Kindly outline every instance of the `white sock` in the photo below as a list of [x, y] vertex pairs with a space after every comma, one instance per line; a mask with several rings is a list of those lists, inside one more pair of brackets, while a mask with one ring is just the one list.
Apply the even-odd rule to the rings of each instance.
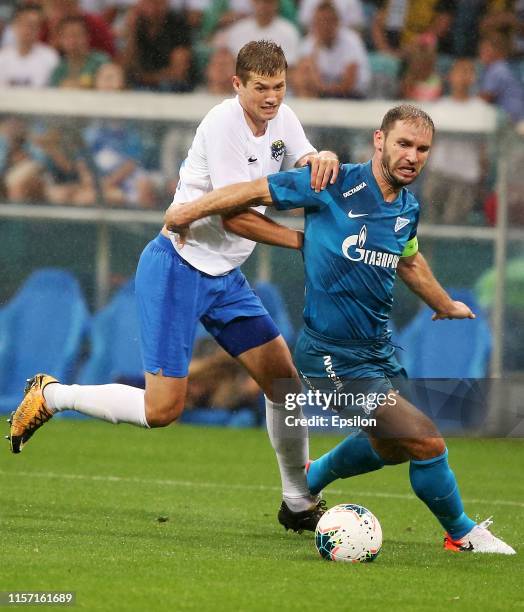
[[65, 385], [57, 383], [50, 383], [44, 389], [44, 398], [48, 409], [52, 412], [67, 410], [72, 410], [116, 424], [121, 423], [127, 423], [148, 428], [145, 412], [144, 390], [129, 386], [118, 384], [112, 384], [92, 386], [74, 385]]
[[307, 487], [305, 465], [309, 458], [308, 431], [307, 426], [296, 425], [290, 426], [286, 424], [285, 417], [303, 418], [303, 414], [299, 406], [292, 410], [286, 410], [284, 404], [278, 404], [273, 402], [266, 397], [266, 421], [269, 438], [275, 451], [281, 475], [283, 498], [291, 511], [296, 512], [307, 510], [317, 501], [317, 497], [312, 495]]

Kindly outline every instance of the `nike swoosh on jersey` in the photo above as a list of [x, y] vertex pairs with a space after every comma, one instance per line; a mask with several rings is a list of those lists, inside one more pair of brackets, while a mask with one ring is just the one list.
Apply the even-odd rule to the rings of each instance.
[[357, 218], [365, 216], [368, 216], [368, 213], [353, 213], [351, 209], [348, 213], [348, 217], [351, 218]]

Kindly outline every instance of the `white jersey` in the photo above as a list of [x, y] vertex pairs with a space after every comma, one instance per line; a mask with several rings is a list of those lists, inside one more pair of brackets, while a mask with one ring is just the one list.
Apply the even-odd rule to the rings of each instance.
[[36, 43], [32, 48], [30, 52], [25, 55], [21, 55], [15, 46], [3, 48], [0, 52], [0, 86], [46, 87], [52, 72], [59, 62], [59, 56], [55, 49], [47, 45], [40, 43]]
[[[210, 111], [199, 125], [187, 157], [180, 170], [180, 180], [172, 203], [182, 203], [194, 200], [206, 193], [226, 185], [254, 180], [293, 166], [303, 156], [316, 150], [309, 142], [297, 117], [287, 105], [282, 104], [276, 117], [269, 121], [264, 135], [255, 137], [248, 125], [238, 98], [225, 100]], [[192, 223], [189, 235], [183, 249], [178, 248], [173, 237], [173, 244], [183, 259], [201, 271], [214, 276], [222, 275], [241, 265], [253, 251], [256, 243], [224, 230], [220, 216], [211, 216]], [[266, 208], [262, 206], [255, 209], [263, 213]]]
[[[364, 9], [362, 5], [362, 0], [333, 0], [333, 4], [337, 12], [342, 25], [346, 27], [358, 29], [364, 29], [366, 25], [366, 19]], [[313, 23], [315, 11], [322, 0], [302, 0], [299, 4], [299, 21], [305, 30], [310, 30]]]
[[310, 34], [303, 40], [300, 53], [301, 57], [309, 56], [314, 58], [317, 66], [323, 78], [329, 83], [337, 83], [342, 77], [348, 65], [357, 64], [357, 74], [354, 92], [363, 95], [367, 92], [371, 77], [371, 71], [367, 52], [364, 44], [360, 36], [356, 31], [340, 26], [336, 38], [331, 47], [320, 46], [316, 41], [314, 35]]

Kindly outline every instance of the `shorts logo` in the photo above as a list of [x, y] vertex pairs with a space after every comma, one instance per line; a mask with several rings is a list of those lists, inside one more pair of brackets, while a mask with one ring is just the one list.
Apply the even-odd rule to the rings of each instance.
[[397, 232], [409, 224], [410, 220], [405, 218], [399, 217], [397, 217], [394, 230], [396, 234], [396, 232]]
[[396, 269], [399, 261], [399, 256], [391, 253], [365, 249], [364, 246], [367, 239], [367, 226], [363, 225], [358, 235], [352, 235], [347, 237], [342, 244], [342, 252], [345, 257], [355, 262], [362, 262], [368, 265], [377, 266]]
[[327, 373], [328, 378], [332, 381], [334, 385], [337, 390], [342, 390], [344, 386], [342, 381], [339, 377], [335, 371], [333, 367], [332, 358], [330, 355], [324, 355], [323, 359], [326, 375]]
[[286, 148], [284, 141], [279, 139], [275, 141], [271, 144], [271, 158], [278, 162], [280, 161], [285, 152]]

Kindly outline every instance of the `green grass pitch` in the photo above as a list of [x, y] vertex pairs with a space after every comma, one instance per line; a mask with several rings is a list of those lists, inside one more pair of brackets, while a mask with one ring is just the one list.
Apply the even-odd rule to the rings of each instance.
[[[7, 444], [0, 457], [1, 512], [0, 591], [73, 590], [77, 598], [75, 609], [120, 611], [125, 610], [298, 610], [504, 610], [523, 608], [522, 579], [524, 567], [524, 478], [524, 443], [516, 440], [449, 440], [450, 461], [457, 475], [469, 514], [480, 520], [494, 514], [494, 531], [517, 549], [518, 555], [510, 557], [447, 553], [442, 548], [442, 530], [424, 506], [411, 494], [406, 465], [387, 468], [372, 474], [335, 483], [324, 492], [329, 506], [349, 501], [367, 506], [379, 517], [384, 533], [383, 550], [372, 564], [336, 564], [319, 559], [312, 534], [287, 534], [275, 521], [280, 498], [278, 470], [265, 431], [194, 428], [182, 425], [148, 432], [124, 425], [117, 427], [98, 422], [56, 419], [39, 431], [20, 456], [9, 455]], [[311, 439], [312, 457], [330, 448], [339, 438], [320, 435]]]

